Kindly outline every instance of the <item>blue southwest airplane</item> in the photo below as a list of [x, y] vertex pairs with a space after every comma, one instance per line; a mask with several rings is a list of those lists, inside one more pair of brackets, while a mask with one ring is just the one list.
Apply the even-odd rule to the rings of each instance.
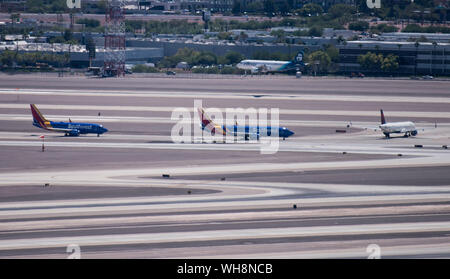
[[39, 128], [41, 128], [49, 131], [65, 133], [65, 136], [78, 136], [81, 134], [91, 134], [89, 133], [100, 135], [109, 131], [101, 125], [97, 124], [87, 123], [78, 123], [72, 122], [69, 118], [69, 122], [60, 122], [48, 121], [41, 113], [34, 104], [30, 104], [32, 114], [33, 118], [33, 125]]
[[[242, 136], [246, 141], [250, 139], [259, 140], [260, 135], [271, 137], [276, 136], [285, 139], [295, 134], [293, 132], [285, 127], [271, 126], [248, 126], [236, 125], [238, 124], [228, 126], [224, 125], [222, 126], [215, 123], [207, 116], [203, 108], [198, 108], [198, 113], [200, 118], [202, 129], [211, 132], [211, 134], [227, 135], [231, 135], [235, 137]], [[277, 133], [272, 131], [277, 131]]]

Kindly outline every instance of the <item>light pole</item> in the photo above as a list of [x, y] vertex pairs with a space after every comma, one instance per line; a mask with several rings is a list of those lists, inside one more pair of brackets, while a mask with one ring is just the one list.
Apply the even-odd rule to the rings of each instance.
[[315, 75], [316, 77], [317, 73], [320, 63], [320, 60], [315, 60], [314, 62], [315, 68], [314, 66], [315, 70]]
[[45, 148], [44, 143], [45, 136], [43, 135], [40, 136], [40, 137], [42, 140], [42, 152], [45, 152]]

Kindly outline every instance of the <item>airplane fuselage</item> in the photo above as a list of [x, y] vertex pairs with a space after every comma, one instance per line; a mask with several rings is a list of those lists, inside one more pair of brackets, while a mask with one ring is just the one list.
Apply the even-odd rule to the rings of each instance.
[[297, 70], [301, 68], [307, 64], [303, 64], [303, 58], [304, 54], [301, 50], [292, 61], [263, 60], [256, 60], [246, 59], [237, 64], [236, 67], [243, 70], [250, 71], [253, 73], [268, 73], [283, 72], [287, 72]]
[[[61, 131], [63, 132], [68, 136], [77, 136], [81, 134], [95, 134], [99, 135], [104, 133], [108, 131], [108, 130], [101, 125], [97, 124], [89, 123], [64, 122], [60, 122], [48, 121], [51, 128], [56, 129], [67, 130], [65, 131]], [[48, 128], [44, 128], [38, 123], [33, 121], [33, 125], [39, 128], [46, 129]]]
[[386, 136], [387, 137], [389, 137], [389, 134], [398, 133], [406, 134], [404, 135], [406, 136], [410, 136], [410, 135], [414, 136], [418, 133], [414, 123], [410, 121], [405, 121], [407, 122], [395, 122], [382, 124], [379, 126], [382, 131]]
[[242, 61], [236, 65], [238, 69], [249, 70], [253, 72], [253, 73], [258, 72], [273, 72], [282, 71], [286, 70], [290, 68], [289, 66], [294, 63], [287, 61], [283, 61], [263, 60], [244, 60]]
[[272, 137], [276, 136], [284, 139], [290, 137], [295, 133], [285, 127], [259, 126], [251, 126], [233, 125], [231, 126], [219, 126], [212, 129], [212, 134], [219, 133], [224, 133], [229, 135], [238, 136], [243, 136], [246, 140], [251, 139], [259, 139], [260, 136], [265, 136]]

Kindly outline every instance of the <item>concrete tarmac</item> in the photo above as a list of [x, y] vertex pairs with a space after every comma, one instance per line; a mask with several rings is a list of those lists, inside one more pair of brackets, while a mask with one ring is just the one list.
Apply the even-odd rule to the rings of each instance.
[[[443, 146], [450, 144], [450, 94], [448, 81], [302, 78], [284, 76], [254, 77], [201, 78], [188, 76], [114, 79], [91, 79], [83, 77], [56, 78], [49, 75], [0, 75], [0, 258], [68, 258], [67, 246], [79, 245], [82, 258], [368, 258], [371, 244], [379, 245], [381, 258], [450, 258], [449, 234], [450, 230], [450, 153]], [[278, 142], [278, 151], [272, 154], [261, 154], [262, 143], [173, 143], [170, 134], [175, 122], [170, 118], [173, 108], [187, 108], [195, 118], [193, 100], [201, 100], [206, 107], [280, 108], [280, 123], [295, 131], [295, 136]], [[101, 136], [66, 137], [31, 126], [29, 103], [37, 103], [42, 111], [50, 120], [81, 120], [103, 124], [111, 131]], [[414, 120], [421, 129], [416, 137], [385, 139], [380, 132], [369, 128], [379, 126], [379, 108], [384, 108], [389, 121]], [[45, 135], [45, 152], [41, 151], [41, 134]]]
[[116, 78], [100, 79], [96, 78], [74, 77], [70, 76], [62, 78], [50, 74], [38, 75], [7, 75], [1, 74], [0, 79], [3, 89], [75, 90], [79, 92], [88, 91], [115, 92], [128, 91], [145, 92], [155, 90], [162, 90], [170, 93], [181, 92], [200, 93], [204, 92], [213, 93], [231, 92], [242, 94], [249, 94], [260, 96], [268, 93], [272, 95], [283, 94], [313, 94], [322, 95], [327, 94], [360, 96], [365, 95], [388, 96], [397, 95], [401, 96], [436, 97], [444, 97], [448, 95], [448, 81], [432, 80], [411, 80], [407, 79], [397, 80], [385, 80], [381, 82], [377, 79], [356, 79], [340, 78], [336, 79], [322, 78], [311, 78], [297, 79], [291, 76], [261, 76], [231, 77], [225, 76], [217, 78], [208, 78], [208, 75], [199, 75], [194, 77], [181, 75], [172, 77], [139, 78], [135, 76], [129, 76], [125, 80]]

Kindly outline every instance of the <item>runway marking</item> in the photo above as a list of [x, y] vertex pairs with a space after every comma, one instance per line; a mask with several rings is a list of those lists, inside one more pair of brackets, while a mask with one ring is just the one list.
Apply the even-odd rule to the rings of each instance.
[[450, 99], [446, 97], [407, 97], [395, 95], [389, 96], [352, 95], [339, 94], [339, 96], [331, 94], [323, 94], [317, 95], [297, 93], [299, 94], [276, 94], [255, 92], [253, 93], [219, 92], [208, 92], [203, 90], [195, 93], [190, 92], [172, 91], [158, 91], [150, 90], [145, 92], [133, 91], [115, 91], [111, 90], [105, 91], [92, 91], [92, 90], [81, 92], [77, 90], [44, 90], [32, 89], [34, 90], [24, 89], [17, 90], [11, 89], [0, 89], [0, 94], [11, 95], [32, 95], [55, 96], [91, 96], [114, 97], [135, 97], [152, 98], [156, 97], [161, 98], [173, 98], [180, 99], [187, 98], [230, 99], [246, 99], [255, 100], [255, 96], [261, 96], [257, 99], [271, 100], [330, 101], [357, 102], [389, 102], [412, 103], [450, 103]]
[[275, 228], [249, 229], [227, 230], [210, 230], [187, 232], [142, 233], [134, 234], [90, 235], [91, 236], [68, 237], [34, 238], [7, 240], [0, 240], [0, 250], [8, 250], [38, 248], [60, 247], [64, 247], [71, 243], [75, 243], [81, 246], [115, 245], [132, 244], [180, 242], [211, 241], [238, 239], [258, 239], [299, 237], [312, 236], [355, 235], [367, 234], [374, 235], [384, 233], [397, 233], [439, 232], [445, 232], [450, 231], [450, 222], [419, 222], [415, 223], [387, 224], [367, 224], [361, 225], [327, 226], [303, 227]]
[[[279, 152], [289, 152], [330, 153], [332, 154], [345, 152], [350, 153], [357, 154], [396, 155], [400, 153], [404, 155], [427, 157], [425, 156], [433, 156], [434, 165], [440, 165], [450, 163], [450, 153], [436, 145], [436, 149], [418, 149], [408, 148], [404, 146], [384, 146], [366, 145], [358, 146], [355, 144], [340, 144], [332, 145], [312, 144], [305, 142], [291, 142], [293, 143], [282, 142], [279, 147]], [[44, 146], [51, 147], [84, 148], [104, 148], [127, 149], [192, 150], [229, 151], [235, 151], [258, 152], [260, 148], [265, 143], [262, 139], [261, 142], [235, 143], [224, 144], [222, 143], [212, 143], [208, 144], [196, 143], [151, 143], [129, 142], [82, 141], [83, 139], [68, 140], [64, 141], [46, 141]], [[42, 141], [37, 137], [33, 140], [0, 140], [0, 146], [41, 147]], [[431, 163], [429, 159], [423, 158], [418, 159], [392, 157], [381, 161], [385, 162], [395, 160], [400, 164], [414, 160], [418, 162], [418, 165], [423, 165], [423, 162]], [[331, 161], [330, 164], [336, 165], [337, 161]], [[382, 159], [378, 159], [374, 161], [379, 161]], [[372, 161], [373, 159], [367, 160]]]
[[[49, 105], [42, 104], [38, 105], [39, 109], [79, 110], [91, 110], [99, 112], [104, 111], [126, 111], [171, 112], [180, 107], [164, 107], [160, 106], [156, 107], [144, 106], [121, 106], [99, 105]], [[335, 110], [304, 110], [280, 109], [280, 114], [297, 115], [325, 115], [348, 116], [368, 116], [379, 117], [379, 111]], [[439, 118], [450, 118], [450, 112], [437, 112], [415, 111], [393, 111], [389, 112], [389, 117], [406, 117]], [[0, 108], [21, 109], [29, 109], [29, 104], [0, 104]], [[22, 117], [27, 115], [25, 114], [4, 114], [3, 117], [10, 117], [11, 120], [15, 117]], [[190, 107], [182, 107], [191, 112], [196, 113], [196, 108]], [[224, 112], [225, 112], [225, 108], [218, 108]], [[67, 118], [66, 114], [63, 118]]]
[[[99, 117], [95, 116], [69, 115], [60, 115], [46, 114], [45, 117], [52, 121], [67, 121], [68, 117], [74, 122], [116, 123], [129, 123], [152, 124], [174, 124], [178, 123], [180, 124], [184, 123], [193, 124], [192, 121], [184, 120], [171, 120], [170, 117], [160, 117], [120, 116], [103, 116]], [[297, 120], [291, 120], [283, 119], [281, 124], [285, 126], [298, 126], [321, 127], [334, 127], [338, 126], [345, 128], [348, 122], [348, 121], [339, 120], [333, 121], [319, 121]], [[25, 114], [0, 114], [0, 121], [23, 121], [32, 122], [32, 116]], [[378, 123], [370, 122], [357, 122], [353, 121], [353, 126], [359, 125], [363, 125], [377, 127]], [[450, 127], [450, 123], [439, 123], [440, 127]], [[434, 122], [432, 123], [427, 123], [426, 125], [434, 127]], [[168, 132], [173, 127], [168, 126]], [[223, 119], [224, 123], [226, 123], [227, 119]], [[422, 125], [426, 123], [419, 123]], [[234, 123], [231, 120], [230, 123]]]
[[[271, 206], [288, 208], [299, 203], [300, 208], [308, 205], [338, 202], [355, 202], [355, 193], [358, 193], [357, 201], [363, 203], [374, 202], [428, 200], [426, 199], [450, 200], [450, 187], [446, 186], [427, 187], [417, 186], [410, 186], [344, 185], [338, 185], [303, 183], [275, 183], [253, 182], [237, 182], [222, 183], [214, 182], [204, 182], [201, 186], [207, 189], [210, 184], [216, 190], [222, 188], [250, 189], [254, 192], [231, 193], [189, 196], [165, 196], [100, 199], [58, 200], [50, 200], [19, 202], [8, 202], [0, 203], [0, 215], [2, 219], [25, 215], [45, 216], [47, 214], [63, 214], [69, 210], [71, 214], [94, 213], [104, 212], [110, 214], [120, 211], [134, 211], [138, 210], [170, 212], [179, 211], [186, 212], [203, 209], [207, 211], [222, 208], [262, 206], [267, 209]], [[310, 190], [322, 190], [330, 194], [320, 195], [316, 198], [302, 198], [300, 195]], [[110, 180], [117, 185], [124, 184], [136, 184], [135, 180], [123, 180], [119, 182]], [[69, 180], [65, 183], [72, 185], [79, 183], [84, 185], [88, 182]], [[169, 185], [178, 184], [183, 184], [187, 187], [195, 185], [195, 181], [192, 185], [175, 180]], [[144, 183], [143, 187], [152, 187], [151, 181]], [[35, 185], [39, 182], [31, 177]], [[15, 185], [4, 181], [4, 185]], [[56, 187], [65, 187], [55, 183]], [[99, 177], [106, 184], [104, 177]], [[275, 198], [284, 196], [283, 200]], [[155, 184], [160, 188], [163, 184]], [[288, 198], [293, 195], [298, 198]], [[264, 191], [258, 193], [254, 190]]]
[[[190, 257], [197, 259], [207, 258], [212, 259], [228, 258], [237, 259], [261, 258], [276, 259], [347, 259], [353, 258], [366, 259], [369, 255], [366, 251], [368, 240], [357, 240], [355, 241], [340, 241], [340, 245], [336, 245], [336, 242], [328, 242], [298, 243], [268, 244], [254, 244], [250, 252], [243, 252], [249, 248], [244, 245], [232, 245], [230, 250], [222, 247], [217, 247], [222, 252], [218, 253], [217, 250], [210, 246], [209, 249], [217, 252], [208, 254], [208, 251], [200, 251]], [[429, 258], [447, 258], [450, 254], [450, 248], [447, 244], [450, 238], [440, 239], [440, 243], [422, 244], [415, 245], [411, 244], [402, 244], [402, 239], [395, 239], [395, 243], [388, 243], [383, 239], [374, 239], [370, 241], [379, 243], [381, 247], [381, 258]], [[152, 257], [164, 257], [164, 253], [172, 252], [172, 255], [182, 254], [185, 248], [175, 248], [170, 251], [170, 249], [161, 250]], [[105, 251], [98, 254], [105, 256], [110, 253]], [[342, 243], [352, 248], [341, 248]], [[141, 253], [139, 257], [151, 256]], [[265, 252], [269, 249], [274, 252]], [[313, 248], [309, 245], [317, 245]], [[327, 248], [322, 246], [327, 244]], [[241, 253], [235, 251], [242, 251]]]
[[189, 225], [199, 225], [222, 224], [226, 225], [247, 224], [260, 224], [278, 222], [288, 223], [299, 222], [345, 220], [350, 220], [364, 218], [364, 220], [376, 220], [384, 217], [397, 218], [424, 216], [437, 216], [436, 212], [449, 212], [450, 206], [446, 205], [400, 206], [392, 206], [369, 208], [311, 209], [307, 210], [303, 209], [296, 211], [281, 211], [257, 212], [211, 213], [206, 212], [201, 214], [176, 214], [180, 212], [174, 212], [168, 215], [121, 217], [120, 216], [112, 218], [103, 217], [87, 218], [67, 218], [54, 220], [48, 219], [36, 221], [29, 221], [9, 222], [3, 226], [0, 232], [2, 234], [13, 234], [17, 232], [25, 233], [50, 231], [93, 230], [103, 229], [106, 225], [108, 229], [119, 228], [143, 228], [166, 227]]

